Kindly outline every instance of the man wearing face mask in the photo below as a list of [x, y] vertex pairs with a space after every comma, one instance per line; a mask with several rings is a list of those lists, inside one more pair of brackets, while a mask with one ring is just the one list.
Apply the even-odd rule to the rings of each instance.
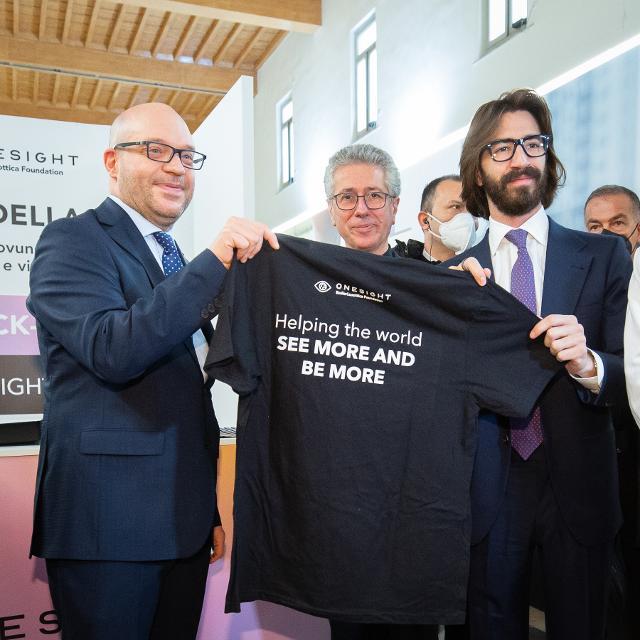
[[[607, 637], [613, 640], [640, 637], [640, 612], [633, 603], [640, 601], [640, 527], [638, 509], [638, 501], [640, 497], [638, 455], [640, 444], [640, 435], [630, 409], [625, 402], [613, 408], [612, 414], [615, 431], [620, 501], [623, 513], [623, 524], [617, 540], [617, 549], [624, 567], [626, 582], [624, 586], [626, 607], [619, 612], [611, 606]], [[634, 191], [619, 185], [604, 185], [594, 190], [587, 198], [584, 209], [584, 221], [587, 232], [605, 235], [617, 235], [623, 238], [630, 254], [634, 254], [640, 234], [640, 200]], [[630, 335], [630, 324], [628, 319], [625, 331]], [[611, 603], [618, 601], [618, 597], [612, 597]], [[627, 375], [627, 380], [633, 379], [633, 375]]]
[[589, 232], [622, 236], [625, 240], [630, 254], [634, 253], [640, 238], [640, 200], [635, 192], [623, 186], [617, 185], [604, 185], [594, 190], [588, 197], [585, 203], [584, 212], [585, 226]]
[[418, 221], [424, 233], [424, 242], [409, 240], [406, 244], [398, 240], [396, 249], [401, 255], [435, 264], [448, 260], [477, 244], [484, 237], [488, 224], [486, 220], [473, 216], [467, 212], [465, 203], [461, 196], [462, 183], [459, 175], [446, 175], [437, 178], [428, 183], [423, 191], [418, 216]]

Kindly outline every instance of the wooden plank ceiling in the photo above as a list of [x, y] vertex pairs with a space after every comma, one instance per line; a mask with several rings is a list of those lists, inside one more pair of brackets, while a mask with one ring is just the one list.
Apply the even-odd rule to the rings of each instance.
[[182, 115], [192, 131], [197, 128], [241, 75], [256, 76], [258, 69], [289, 31], [312, 32], [321, 24], [321, 0], [42, 0], [0, 0], [0, 113], [4, 114], [108, 125], [123, 110], [138, 103], [156, 101], [168, 103]]

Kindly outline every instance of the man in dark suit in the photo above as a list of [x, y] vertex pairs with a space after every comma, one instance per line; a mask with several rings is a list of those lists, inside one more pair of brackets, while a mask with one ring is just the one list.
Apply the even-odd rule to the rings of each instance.
[[236, 249], [240, 260], [250, 259], [260, 248], [264, 237], [276, 248], [277, 239], [263, 224], [232, 218], [211, 245], [186, 265], [171, 236], [171, 229], [193, 197], [194, 174], [206, 157], [195, 151], [189, 129], [177, 113], [167, 105], [156, 103], [135, 106], [121, 114], [112, 125], [109, 149], [104, 152], [110, 195], [101, 205], [75, 218], [55, 221], [46, 227], [37, 246], [30, 277], [30, 308], [36, 318], [45, 379], [45, 404], [36, 492], [32, 553], [45, 558], [52, 596], [65, 640], [169, 638], [194, 638], [197, 631], [209, 563], [223, 554], [224, 534], [217, 511], [215, 492], [218, 427], [199, 360], [215, 309], [213, 301], [220, 290]]
[[473, 533], [469, 590], [469, 629], [472, 640], [525, 640], [528, 636], [529, 577], [533, 550], [538, 547], [543, 562], [547, 638], [593, 640], [604, 638], [607, 584], [614, 537], [622, 521], [617, 493], [615, 445], [609, 407], [624, 399], [624, 376], [621, 357], [626, 296], [630, 267], [623, 243], [618, 238], [598, 237], [559, 226], [545, 214], [565, 174], [552, 146], [551, 114], [543, 98], [528, 90], [516, 90], [482, 106], [473, 119], [461, 153], [462, 196], [472, 213], [489, 218], [489, 232], [482, 242], [455, 261], [471, 256], [492, 269], [496, 282], [512, 292], [543, 318], [531, 331], [531, 339], [545, 333], [545, 343], [555, 357], [565, 364], [566, 373], [556, 378], [541, 397], [538, 407], [524, 423], [489, 414], [481, 415], [472, 486]]

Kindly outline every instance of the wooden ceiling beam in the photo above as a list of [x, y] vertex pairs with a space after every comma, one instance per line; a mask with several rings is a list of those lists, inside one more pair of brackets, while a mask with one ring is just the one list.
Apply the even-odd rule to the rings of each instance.
[[217, 31], [219, 30], [221, 22], [218, 20], [213, 20], [204, 37], [198, 46], [193, 56], [194, 64], [201, 58], [203, 53], [209, 45], [213, 39]]
[[18, 72], [16, 69], [12, 69], [11, 78], [12, 89], [11, 93], [13, 101], [17, 100], [18, 94]]
[[263, 63], [271, 54], [284, 38], [288, 34], [284, 31], [278, 31], [275, 35], [260, 57], [256, 61], [254, 65], [256, 69], [260, 67]]
[[62, 34], [61, 35], [61, 41], [63, 44], [67, 44], [71, 24], [71, 20], [73, 12], [73, 0], [68, 0], [65, 12]]
[[46, 27], [46, 16], [47, 10], [48, 0], [41, 0], [40, 12], [39, 21], [39, 29], [38, 37], [41, 41], [45, 35]]
[[118, 83], [116, 83], [111, 96], [108, 103], [107, 110], [110, 111], [112, 110], [115, 103], [121, 90], [122, 86], [122, 84]]
[[133, 90], [131, 95], [124, 109], [128, 109], [132, 106], [133, 106], [138, 94], [140, 90], [140, 86], [136, 85]]
[[[26, 67], [46, 71], [59, 71], [67, 74], [98, 78], [113, 81], [142, 82], [146, 84], [157, 84], [167, 88], [191, 90], [216, 93], [226, 93], [242, 75], [238, 70], [151, 59], [140, 56], [131, 56], [66, 45], [26, 40], [0, 35], [0, 64], [12, 67]], [[243, 75], [252, 75], [245, 71]]]
[[307, 33], [313, 33], [321, 24], [321, 0], [119, 0], [122, 4], [205, 18], [221, 20], [228, 22], [238, 22], [259, 27]]
[[28, 102], [4, 100], [0, 100], [0, 112], [5, 115], [9, 115], [25, 117], [40, 118], [73, 122], [81, 122], [89, 124], [103, 124], [107, 125], [111, 124], [114, 118], [113, 112], [102, 111], [94, 109], [83, 108], [69, 109], [66, 105], [62, 106], [45, 105], [41, 104], [37, 105]]
[[19, 0], [13, 0], [13, 9], [12, 22], [13, 36], [17, 35], [19, 31]]
[[61, 77], [60, 74], [55, 74], [53, 87], [52, 92], [51, 103], [55, 106], [57, 102], [60, 85], [60, 81]]
[[116, 10], [116, 17], [110, 34], [109, 39], [107, 46], [107, 51], [112, 51], [114, 44], [117, 40], [122, 25], [122, 21], [124, 14], [124, 5], [119, 5]]
[[89, 107], [92, 111], [96, 106], [100, 91], [102, 87], [102, 81], [98, 80], [94, 88], [89, 104]]
[[73, 93], [70, 102], [70, 107], [75, 110], [80, 93], [82, 78], [76, 77]]
[[[70, 109], [66, 106], [36, 105], [26, 102], [5, 99], [0, 101], [0, 113], [6, 115], [54, 120], [70, 122], [77, 122], [89, 124], [111, 125], [114, 119], [114, 111], [92, 109], [82, 106], [75, 109]], [[183, 117], [192, 131], [201, 122], [191, 114]]]
[[236, 60], [234, 61], [233, 66], [235, 68], [239, 67], [250, 53], [253, 47], [260, 36], [262, 32], [262, 28], [258, 28], [254, 34], [244, 48]]
[[156, 57], [162, 42], [168, 30], [172, 15], [170, 12], [166, 12], [164, 15], [162, 24], [160, 30], [157, 35], [156, 39], [151, 49], [151, 53], [153, 57]]
[[225, 39], [220, 46], [217, 51], [213, 54], [212, 59], [214, 64], [218, 63], [219, 59], [223, 57], [229, 48], [233, 43], [239, 34], [241, 30], [243, 25], [239, 24], [234, 24], [234, 25], [227, 35]]
[[183, 30], [176, 47], [173, 52], [173, 57], [177, 60], [183, 53], [185, 46], [192, 34], [195, 27], [198, 18], [194, 16], [190, 16], [188, 22], [186, 26]]
[[144, 31], [145, 22], [148, 15], [148, 11], [147, 8], [142, 8], [139, 17], [137, 21], [137, 26], [132, 40], [128, 48], [129, 54], [133, 54], [136, 50], [141, 37]]
[[85, 47], [90, 44], [96, 27], [98, 14], [100, 9], [100, 0], [95, 0], [93, 8], [91, 14], [88, 27], [85, 36], [84, 43]]

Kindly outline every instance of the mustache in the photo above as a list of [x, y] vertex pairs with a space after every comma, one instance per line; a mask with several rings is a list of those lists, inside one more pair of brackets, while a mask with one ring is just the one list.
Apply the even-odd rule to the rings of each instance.
[[534, 167], [529, 166], [521, 169], [514, 169], [505, 174], [500, 180], [503, 186], [504, 186], [510, 182], [524, 176], [532, 178], [538, 181], [542, 178], [542, 174], [540, 170]]

